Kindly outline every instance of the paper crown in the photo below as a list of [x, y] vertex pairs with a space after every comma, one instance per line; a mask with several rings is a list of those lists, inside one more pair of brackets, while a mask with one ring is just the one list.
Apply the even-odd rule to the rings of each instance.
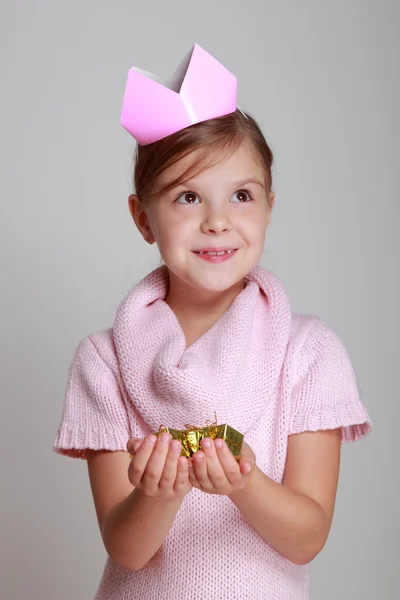
[[140, 145], [146, 145], [164, 138], [193, 124], [235, 112], [236, 104], [237, 79], [220, 63], [196, 43], [192, 49], [183, 59], [170, 79], [162, 80], [159, 76], [134, 67], [129, 69], [122, 109], [121, 124], [137, 141]]

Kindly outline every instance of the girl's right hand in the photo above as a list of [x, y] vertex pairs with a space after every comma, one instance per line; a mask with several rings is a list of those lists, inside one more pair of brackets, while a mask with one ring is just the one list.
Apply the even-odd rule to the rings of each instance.
[[189, 471], [187, 457], [180, 456], [181, 444], [178, 440], [172, 440], [170, 433], [164, 433], [158, 436], [152, 434], [141, 440], [132, 437], [127, 444], [128, 452], [134, 455], [129, 466], [128, 475], [131, 484], [136, 488], [140, 489], [144, 495], [168, 499], [183, 498], [193, 487], [189, 479]]

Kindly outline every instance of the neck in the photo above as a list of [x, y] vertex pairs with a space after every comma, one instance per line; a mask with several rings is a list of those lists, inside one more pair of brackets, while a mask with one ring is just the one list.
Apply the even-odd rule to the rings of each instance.
[[229, 308], [232, 303], [239, 293], [244, 289], [245, 283], [243, 279], [230, 288], [221, 292], [212, 292], [205, 290], [200, 290], [190, 286], [178, 279], [173, 273], [169, 272], [169, 283], [167, 295], [165, 301], [173, 311], [184, 329], [191, 327], [202, 330], [207, 329], [213, 325]]

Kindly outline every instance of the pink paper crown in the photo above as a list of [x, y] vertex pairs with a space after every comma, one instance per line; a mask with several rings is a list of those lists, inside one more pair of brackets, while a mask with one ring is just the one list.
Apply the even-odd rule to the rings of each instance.
[[134, 67], [129, 69], [122, 109], [121, 124], [137, 141], [140, 145], [146, 145], [164, 138], [193, 124], [235, 112], [236, 104], [237, 79], [218, 61], [196, 43], [192, 49], [184, 58], [170, 79], [164, 82], [158, 76]]

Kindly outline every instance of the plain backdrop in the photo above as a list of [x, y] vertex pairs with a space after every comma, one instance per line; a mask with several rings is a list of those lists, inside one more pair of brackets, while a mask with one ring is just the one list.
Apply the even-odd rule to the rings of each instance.
[[128, 68], [133, 65], [155, 72], [170, 73], [196, 41], [238, 76], [238, 106], [256, 116], [275, 154], [274, 183], [276, 202], [262, 263], [283, 281], [294, 311], [315, 314], [326, 320], [342, 339], [352, 359], [362, 397], [374, 421], [373, 433], [366, 439], [343, 449], [341, 474], [332, 532], [325, 548], [312, 564], [312, 600], [398, 599], [399, 545], [399, 458], [397, 436], [399, 417], [399, 184], [399, 47], [400, 5], [396, 0], [261, 0], [165, 1], [23, 0], [1, 3], [1, 235], [1, 508], [0, 598], [4, 600], [88, 600], [95, 595], [105, 558], [88, 483], [86, 463], [53, 454], [52, 446], [60, 419], [69, 363], [80, 338], [111, 325], [118, 304], [140, 277], [159, 264], [158, 250], [142, 241], [128, 213], [127, 197], [131, 190], [133, 140], [118, 123]]

